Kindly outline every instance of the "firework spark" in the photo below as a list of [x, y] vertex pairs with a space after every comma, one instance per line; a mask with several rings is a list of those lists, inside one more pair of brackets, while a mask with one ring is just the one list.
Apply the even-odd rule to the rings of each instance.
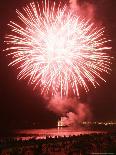
[[41, 94], [46, 93], [52, 93], [53, 96], [60, 91], [61, 96], [65, 96], [69, 94], [69, 88], [75, 95], [79, 96], [79, 88], [80, 86], [84, 88], [86, 92], [89, 91], [88, 83], [91, 83], [95, 87], [99, 84], [98, 79], [105, 81], [103, 77], [103, 72], [108, 73], [110, 69], [110, 57], [107, 53], [107, 51], [112, 48], [106, 46], [106, 43], [110, 41], [104, 37], [104, 28], [99, 29], [92, 23], [90, 21], [82, 20], [76, 15], [69, 10], [67, 6], [61, 7], [61, 5], [58, 6], [54, 3], [52, 6], [48, 1], [44, 3], [39, 4], [31, 3], [22, 9], [24, 10], [21, 12], [17, 10], [18, 17], [20, 20], [20, 25], [12, 21], [11, 21], [9, 25], [12, 33], [6, 36], [6, 41], [9, 47], [5, 50], [10, 50], [10, 54], [7, 54], [12, 56], [12, 62], [8, 65], [14, 65], [18, 64], [19, 73], [18, 75], [18, 79], [28, 79], [28, 83], [34, 85], [34, 89], [39, 86], [41, 89]]

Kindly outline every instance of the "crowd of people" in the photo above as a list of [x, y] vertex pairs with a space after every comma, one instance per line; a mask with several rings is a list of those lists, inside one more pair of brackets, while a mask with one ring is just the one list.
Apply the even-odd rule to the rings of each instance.
[[96, 133], [92, 134], [80, 135], [76, 136], [62, 137], [57, 136], [53, 138], [54, 137], [46, 137], [46, 139], [40, 139], [32, 138], [29, 140], [21, 140], [23, 139], [18, 140], [9, 138], [1, 139], [0, 142], [0, 155], [84, 155], [106, 153], [115, 154], [116, 152], [116, 133], [102, 133], [96, 134], [98, 133], [94, 134]]

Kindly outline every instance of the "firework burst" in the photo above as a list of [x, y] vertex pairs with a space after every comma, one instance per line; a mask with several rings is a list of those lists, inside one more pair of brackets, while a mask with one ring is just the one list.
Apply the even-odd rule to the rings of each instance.
[[50, 93], [54, 95], [60, 91], [61, 96], [66, 96], [69, 92], [69, 88], [75, 95], [79, 96], [79, 88], [80, 86], [84, 88], [86, 92], [89, 91], [88, 83], [91, 83], [95, 88], [98, 84], [98, 79], [105, 81], [103, 77], [103, 72], [108, 73], [110, 69], [110, 57], [107, 53], [107, 51], [112, 48], [106, 46], [106, 43], [110, 41], [104, 37], [104, 28], [98, 29], [94, 24], [89, 21], [83, 20], [69, 10], [68, 6], [61, 7], [61, 5], [58, 6], [54, 3], [52, 6], [49, 1], [39, 4], [31, 3], [25, 7], [24, 7], [22, 12], [16, 11], [20, 20], [20, 25], [12, 21], [11, 21], [9, 25], [12, 33], [6, 36], [6, 41], [9, 47], [6, 49], [11, 51], [8, 55], [12, 55], [12, 62], [8, 65], [14, 65], [18, 64], [19, 73], [18, 75], [18, 79], [28, 79], [28, 83], [34, 85], [34, 89], [39, 86], [41, 89], [41, 94], [46, 93]]

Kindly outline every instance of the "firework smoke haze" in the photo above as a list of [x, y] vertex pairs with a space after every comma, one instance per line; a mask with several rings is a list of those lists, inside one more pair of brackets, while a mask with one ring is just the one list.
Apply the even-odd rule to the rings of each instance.
[[79, 5], [77, 5], [77, 1], [75, 0], [69, 0], [70, 8], [75, 11], [78, 11], [79, 9]]
[[69, 92], [71, 92], [77, 96], [79, 96], [80, 87], [83, 88], [86, 92], [89, 91], [88, 83], [95, 87], [100, 84], [98, 79], [105, 81], [103, 75], [108, 73], [110, 70], [110, 57], [108, 54], [109, 49], [112, 49], [106, 45], [109, 41], [104, 37], [104, 29], [103, 27], [99, 29], [92, 23], [88, 19], [87, 21], [74, 14], [66, 5], [62, 7], [61, 3], [57, 6], [54, 1], [53, 5], [49, 1], [45, 1], [45, 5], [44, 3], [37, 4], [31, 3], [25, 7], [24, 7], [22, 12], [17, 10], [18, 17], [21, 23], [20, 25], [12, 21], [11, 21], [9, 25], [11, 29], [11, 34], [6, 36], [6, 41], [9, 47], [5, 50], [11, 51], [8, 55], [12, 56], [12, 62], [8, 65], [16, 65], [19, 71], [18, 79], [28, 79], [28, 83], [35, 86], [34, 88], [41, 87], [41, 94], [55, 95], [59, 92], [61, 97], [69, 95]]
[[69, 2], [71, 10], [75, 12], [77, 12], [78, 15], [88, 19], [92, 19], [90, 20], [94, 19], [95, 12], [95, 8], [94, 4], [93, 4], [86, 0], [82, 1], [84, 0], [70, 0]]
[[64, 125], [68, 126], [72, 125], [70, 126], [79, 126], [79, 123], [83, 121], [87, 121], [92, 119], [91, 106], [90, 108], [89, 104], [80, 102], [76, 97], [73, 98], [65, 96], [66, 97], [61, 98], [60, 95], [57, 94], [48, 101], [49, 105], [48, 103], [47, 108], [51, 111], [52, 111], [58, 115], [58, 116], [62, 116], [62, 121]]

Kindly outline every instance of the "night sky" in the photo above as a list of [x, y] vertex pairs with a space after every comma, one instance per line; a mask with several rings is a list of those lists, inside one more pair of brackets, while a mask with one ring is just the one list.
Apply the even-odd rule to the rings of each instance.
[[[11, 19], [15, 21], [17, 20], [15, 9], [20, 9], [22, 6], [31, 2], [31, 0], [0, 0], [0, 57], [0, 128], [22, 127], [29, 126], [34, 122], [38, 122], [40, 127], [52, 127], [56, 125], [57, 120], [58, 116], [54, 113], [49, 111], [46, 107], [46, 102], [41, 96], [39, 91], [32, 91], [32, 87], [27, 85], [27, 81], [23, 80], [17, 80], [16, 75], [17, 75], [17, 71], [15, 67], [8, 67], [8, 63], [10, 62], [9, 58], [5, 56], [7, 53], [2, 51], [7, 47], [3, 42], [5, 35], [8, 31], [7, 25]], [[116, 67], [115, 58], [113, 58], [111, 66], [112, 70], [111, 74], [106, 76], [107, 83], [101, 82], [101, 86], [96, 89], [91, 89], [91, 91], [86, 95], [81, 94], [81, 99], [90, 104], [92, 110], [93, 116], [93, 120], [98, 120], [98, 121], [102, 120], [106, 121], [107, 120], [116, 120]], [[95, 17], [96, 21], [101, 21], [106, 28], [106, 32], [109, 38], [112, 40], [111, 45], [112, 47], [111, 56], [115, 57], [116, 53], [116, 0], [86, 0], [87, 2], [92, 3], [95, 7]], [[85, 3], [85, 0], [80, 0], [81, 4]]]

